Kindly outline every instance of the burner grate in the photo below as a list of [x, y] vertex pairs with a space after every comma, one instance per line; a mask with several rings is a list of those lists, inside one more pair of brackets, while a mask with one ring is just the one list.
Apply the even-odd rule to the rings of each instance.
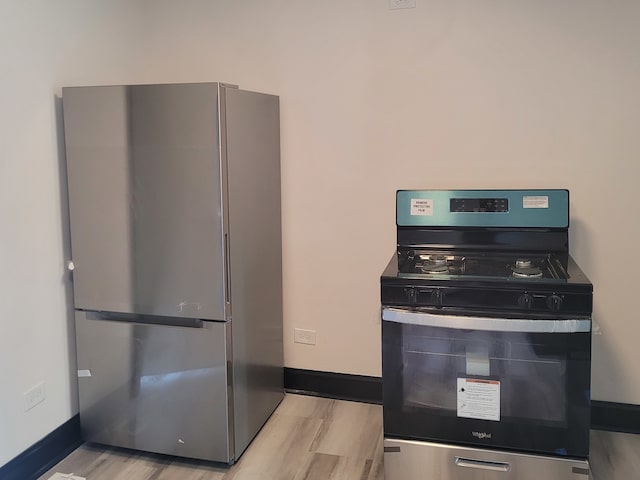
[[533, 254], [525, 256], [506, 253], [502, 254], [491, 252], [467, 252], [463, 254], [443, 251], [413, 251], [399, 252], [399, 275], [415, 275], [428, 277], [433, 276], [441, 277], [445, 276], [486, 277], [510, 279], [566, 279], [565, 269], [557, 257], [551, 254]]

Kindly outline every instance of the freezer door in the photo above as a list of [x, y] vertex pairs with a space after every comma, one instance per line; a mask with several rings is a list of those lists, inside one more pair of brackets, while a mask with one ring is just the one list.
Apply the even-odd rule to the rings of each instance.
[[75, 306], [80, 309], [224, 320], [224, 247], [222, 223], [218, 114], [218, 83], [92, 87], [63, 88], [63, 100], [73, 262], [75, 267], [73, 274]]
[[230, 339], [228, 324], [224, 322], [177, 321], [172, 325], [170, 319], [164, 324], [141, 323], [118, 320], [114, 315], [105, 320], [90, 312], [76, 312], [76, 324], [80, 415], [83, 438], [87, 441], [165, 454], [227, 462], [233, 457], [232, 432], [229, 426], [227, 358], [227, 343]]

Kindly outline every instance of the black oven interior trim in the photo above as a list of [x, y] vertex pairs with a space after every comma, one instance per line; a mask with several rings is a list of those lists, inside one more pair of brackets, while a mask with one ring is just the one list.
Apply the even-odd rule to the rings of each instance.
[[[284, 387], [290, 393], [296, 393], [345, 400], [357, 401], [365, 403], [382, 404], [382, 377], [365, 376], [291, 368], [284, 368]], [[591, 429], [640, 434], [640, 405], [592, 400], [591, 405]]]

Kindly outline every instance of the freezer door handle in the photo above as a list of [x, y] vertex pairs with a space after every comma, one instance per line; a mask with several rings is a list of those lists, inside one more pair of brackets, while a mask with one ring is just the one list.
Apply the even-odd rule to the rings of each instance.
[[127, 314], [112, 312], [85, 311], [87, 320], [104, 320], [128, 323], [148, 324], [164, 326], [169, 326], [195, 328], [204, 328], [205, 324], [202, 319], [194, 318], [169, 317], [133, 314]]
[[471, 468], [495, 471], [506, 472], [510, 471], [510, 464], [507, 462], [496, 462], [474, 459], [455, 456], [454, 461], [455, 465], [461, 467]]

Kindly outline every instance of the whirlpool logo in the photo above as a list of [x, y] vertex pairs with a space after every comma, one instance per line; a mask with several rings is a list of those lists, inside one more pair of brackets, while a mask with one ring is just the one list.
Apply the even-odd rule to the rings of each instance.
[[473, 431], [472, 434], [472, 436], [477, 438], [480, 439], [491, 439], [492, 437], [492, 433], [482, 432]]

